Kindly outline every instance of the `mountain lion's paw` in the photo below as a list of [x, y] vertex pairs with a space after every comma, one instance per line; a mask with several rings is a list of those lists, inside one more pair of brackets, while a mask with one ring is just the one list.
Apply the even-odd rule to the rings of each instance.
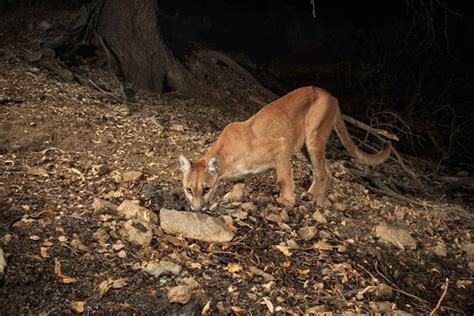
[[292, 209], [293, 208], [295, 203], [294, 199], [290, 200], [291, 199], [287, 199], [280, 197], [278, 199], [277, 197], [277, 202], [279, 205], [288, 209]]

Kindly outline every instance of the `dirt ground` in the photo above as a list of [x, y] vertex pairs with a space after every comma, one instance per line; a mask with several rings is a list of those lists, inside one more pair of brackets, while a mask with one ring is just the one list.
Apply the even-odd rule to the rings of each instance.
[[[93, 198], [106, 199], [117, 205], [126, 199], [133, 200], [158, 214], [161, 208], [187, 210], [180, 184], [181, 174], [177, 158], [180, 153], [196, 159], [214, 141], [225, 124], [248, 117], [262, 106], [253, 100], [270, 101], [275, 95], [244, 80], [223, 64], [205, 65], [191, 61], [191, 67], [200, 67], [207, 83], [198, 96], [190, 97], [174, 92], [158, 95], [138, 90], [133, 103], [122, 102], [101, 91], [74, 81], [66, 82], [39, 65], [25, 60], [50, 34], [41, 33], [27, 18], [8, 16], [0, 19], [0, 241], [7, 263], [0, 287], [0, 313], [59, 313], [74, 310], [77, 302], [84, 302], [84, 312], [112, 312], [174, 314], [251, 314], [384, 313], [428, 314], [440, 302], [439, 314], [473, 314], [472, 187], [452, 184], [470, 175], [462, 170], [438, 170], [435, 163], [409, 157], [406, 162], [418, 178], [411, 177], [394, 159], [377, 167], [361, 167], [347, 155], [335, 137], [330, 140], [328, 156], [334, 177], [329, 193], [329, 203], [321, 207], [298, 199], [295, 209], [286, 212], [274, 203], [278, 192], [272, 173], [251, 178], [248, 198], [256, 207], [239, 218], [241, 204], [220, 205], [211, 214], [218, 217], [233, 211], [234, 240], [224, 244], [211, 244], [166, 234], [157, 226], [150, 246], [143, 248], [132, 244], [120, 236], [121, 218], [114, 212], [93, 210]], [[415, 241], [415, 247], [383, 243], [375, 228], [382, 224], [408, 231]], [[114, 95], [118, 94], [106, 69], [83, 66], [74, 69]], [[179, 275], [151, 276], [143, 270], [145, 264], [164, 259], [183, 267]], [[310, 169], [299, 153], [293, 159], [297, 196], [310, 185]], [[186, 304], [170, 303], [166, 295], [172, 286], [193, 283], [192, 297]], [[116, 176], [131, 170], [143, 172], [141, 179], [130, 183], [116, 182]], [[373, 185], [374, 175], [400, 196], [389, 196]], [[63, 21], [52, 13], [44, 13], [54, 27], [60, 29]], [[315, 237], [303, 238], [302, 227], [314, 227]], [[219, 201], [231, 185], [223, 182], [215, 200]]]

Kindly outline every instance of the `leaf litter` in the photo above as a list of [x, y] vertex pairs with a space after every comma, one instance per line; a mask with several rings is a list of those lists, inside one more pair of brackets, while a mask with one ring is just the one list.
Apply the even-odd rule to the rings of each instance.
[[[287, 212], [275, 205], [275, 177], [272, 173], [249, 180], [248, 204], [228, 205], [221, 202], [231, 184], [221, 184], [211, 216], [227, 215], [235, 238], [222, 244], [202, 242], [168, 234], [153, 223], [151, 244], [145, 247], [129, 242], [121, 233], [123, 220], [115, 208], [125, 201], [132, 201], [158, 215], [160, 209], [188, 210], [180, 186], [181, 176], [177, 161], [180, 152], [194, 158], [203, 153], [228, 122], [245, 119], [261, 107], [251, 99], [271, 101], [275, 95], [240, 78], [225, 66], [218, 64], [205, 66], [206, 78], [219, 78], [211, 82], [201, 95], [188, 97], [175, 92], [158, 95], [138, 90], [135, 104], [123, 104], [105, 94], [75, 82], [65, 82], [49, 71], [25, 60], [25, 51], [38, 49], [37, 35], [11, 17], [0, 22], [16, 32], [16, 41], [7, 41], [5, 33], [0, 34], [4, 46], [0, 50], [0, 97], [22, 101], [0, 107], [1, 142], [0, 147], [0, 247], [4, 264], [0, 294], [2, 312], [41, 313], [61, 313], [65, 307], [76, 313], [88, 311], [158, 313], [177, 313], [190, 310], [205, 314], [325, 313], [429, 313], [435, 309], [443, 313], [468, 313], [473, 288], [472, 269], [472, 191], [444, 189], [452, 170], [436, 172], [437, 166], [429, 161], [411, 158], [412, 170], [425, 176], [415, 181], [393, 162], [361, 170], [343, 152], [339, 143], [332, 138], [327, 152], [334, 178], [327, 200], [320, 205], [298, 200], [294, 210]], [[382, 242], [376, 232], [377, 225], [387, 225], [396, 232], [408, 232], [415, 242], [406, 247], [396, 241]], [[297, 194], [310, 184], [310, 170], [303, 157], [297, 153], [293, 160]], [[371, 189], [370, 172], [382, 176], [386, 184], [416, 203], [398, 200]], [[181, 267], [178, 274], [168, 273], [154, 277], [143, 271], [144, 265], [169, 259]], [[106, 71], [83, 64], [81, 71], [113, 93], [112, 79]], [[71, 18], [66, 13], [49, 19], [65, 24]], [[92, 206], [97, 197], [111, 203], [101, 207]], [[431, 249], [439, 244], [443, 246], [439, 256]], [[149, 226], [134, 222], [138, 232]], [[198, 65], [190, 57], [190, 68]], [[182, 280], [195, 280], [192, 286]]]

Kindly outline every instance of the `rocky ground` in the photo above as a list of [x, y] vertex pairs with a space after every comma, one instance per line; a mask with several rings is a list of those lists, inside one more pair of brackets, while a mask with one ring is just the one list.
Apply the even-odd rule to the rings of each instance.
[[[95, 312], [242, 314], [393, 313], [427, 314], [436, 309], [439, 314], [472, 314], [474, 258], [472, 200], [472, 188], [467, 171], [438, 169], [435, 163], [411, 157], [407, 160], [412, 176], [393, 159], [378, 167], [361, 167], [344, 153], [336, 139], [331, 140], [328, 153], [334, 178], [326, 203], [318, 205], [298, 200], [295, 209], [286, 211], [275, 204], [277, 190], [272, 173], [250, 179], [247, 202], [230, 204], [216, 203], [208, 214], [189, 213], [180, 187], [181, 176], [177, 157], [181, 153], [194, 158], [204, 153], [226, 123], [246, 118], [260, 108], [259, 101], [269, 102], [275, 95], [241, 78], [223, 64], [203, 64], [191, 59], [191, 67], [199, 68], [207, 82], [200, 95], [191, 97], [175, 93], [159, 95], [138, 91], [132, 103], [121, 101], [107, 70], [84, 66], [72, 69], [100, 86], [102, 91], [75, 81], [65, 81], [29, 58], [44, 38], [53, 35], [13, 15], [1, 20], [0, 51], [0, 313], [24, 313]], [[310, 184], [310, 170], [298, 153], [293, 160], [298, 196]], [[216, 199], [217, 203], [231, 186], [223, 182]], [[60, 28], [62, 20], [45, 14], [55, 28]], [[391, 190], [381, 191], [380, 180]]]

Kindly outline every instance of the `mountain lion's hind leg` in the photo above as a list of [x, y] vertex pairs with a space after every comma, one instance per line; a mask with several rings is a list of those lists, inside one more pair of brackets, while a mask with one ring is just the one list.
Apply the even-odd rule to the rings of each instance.
[[291, 156], [291, 152], [286, 141], [283, 137], [279, 146], [277, 146], [278, 150], [278, 154], [276, 156], [275, 166], [277, 177], [277, 182], [279, 186], [280, 190], [280, 194], [277, 200], [278, 204], [287, 208], [292, 209], [295, 203], [294, 189], [295, 185], [294, 184], [293, 175], [290, 158]]
[[243, 181], [241, 182], [236, 182], [234, 183], [232, 191], [228, 192], [223, 198], [224, 202], [227, 203], [234, 202], [238, 202], [242, 201], [244, 197], [245, 185]]
[[313, 180], [311, 185], [307, 192], [302, 195], [302, 198], [306, 198], [309, 196], [314, 201], [316, 201], [324, 198], [330, 185], [332, 176], [326, 161], [326, 144], [332, 129], [331, 120], [323, 120], [320, 126], [311, 130], [306, 133], [306, 138], [305, 142], [306, 150], [305, 156], [309, 156], [312, 168], [312, 174]]

